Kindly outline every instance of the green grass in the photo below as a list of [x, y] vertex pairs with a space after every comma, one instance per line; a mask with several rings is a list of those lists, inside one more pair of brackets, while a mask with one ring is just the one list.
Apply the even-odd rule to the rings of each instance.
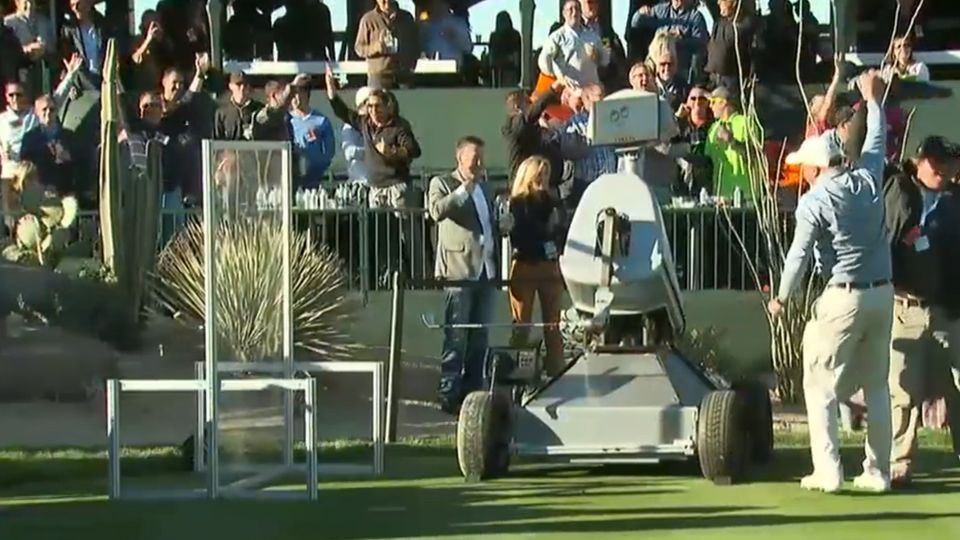
[[[317, 503], [249, 501], [107, 502], [105, 453], [97, 450], [0, 451], [0, 539], [51, 539], [104, 540], [125, 539], [228, 540], [343, 539], [422, 537], [467, 538], [478, 536], [568, 538], [684, 538], [733, 540], [743, 538], [823, 540], [831, 539], [956, 538], [960, 533], [960, 470], [944, 433], [923, 433], [919, 477], [912, 488], [878, 497], [849, 491], [834, 496], [803, 492], [795, 482], [807, 470], [809, 458], [804, 434], [778, 434], [777, 460], [770, 466], [757, 471], [749, 484], [721, 487], [700, 479], [694, 466], [587, 467], [520, 464], [508, 478], [479, 484], [465, 483], [458, 475], [451, 440], [408, 441], [388, 449], [386, 479], [324, 480]], [[166, 485], [184, 479], [178, 448], [155, 448], [126, 450], [122, 471], [131, 484]], [[348, 461], [367, 457], [370, 449], [353, 443], [324, 446], [321, 461]], [[859, 436], [845, 438], [844, 461], [849, 475], [855, 473], [862, 455]]]

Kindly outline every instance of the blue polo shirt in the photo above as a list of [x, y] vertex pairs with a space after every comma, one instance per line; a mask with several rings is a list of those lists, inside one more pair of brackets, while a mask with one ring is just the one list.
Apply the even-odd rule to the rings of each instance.
[[299, 185], [305, 187], [318, 187], [332, 162], [336, 148], [333, 127], [330, 121], [324, 115], [312, 109], [307, 115], [301, 115], [293, 110], [289, 115], [291, 129], [293, 136], [293, 145], [301, 165], [299, 169], [302, 175]]

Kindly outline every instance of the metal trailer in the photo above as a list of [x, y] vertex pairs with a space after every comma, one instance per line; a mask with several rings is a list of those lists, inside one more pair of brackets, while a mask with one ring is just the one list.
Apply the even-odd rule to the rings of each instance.
[[[768, 388], [756, 382], [729, 383], [678, 352], [672, 343], [686, 328], [680, 290], [660, 209], [636, 159], [636, 146], [669, 137], [670, 114], [653, 94], [628, 90], [608, 97], [592, 111], [592, 143], [634, 146], [622, 150], [620, 173], [603, 175], [588, 186], [575, 212], [559, 264], [573, 306], [562, 315], [560, 326], [567, 346], [574, 345], [580, 350], [561, 374], [543, 382], [538, 351], [495, 347], [488, 350], [485, 373], [489, 389], [468, 394], [460, 408], [457, 432], [458, 463], [465, 478], [477, 480], [505, 474], [513, 456], [571, 463], [642, 463], [697, 459], [704, 476], [721, 485], [744, 480], [750, 464], [770, 460], [773, 450], [772, 413]], [[446, 327], [425, 318], [424, 323], [433, 328]]]

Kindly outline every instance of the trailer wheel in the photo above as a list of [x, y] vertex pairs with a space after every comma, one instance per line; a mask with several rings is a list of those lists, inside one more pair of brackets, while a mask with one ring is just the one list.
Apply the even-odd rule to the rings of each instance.
[[747, 433], [749, 433], [749, 459], [755, 463], [767, 463], [772, 460], [774, 452], [774, 438], [772, 406], [768, 389], [762, 384], [756, 381], [742, 381], [732, 385], [733, 390], [741, 395], [744, 408], [742, 413]]
[[504, 475], [508, 471], [510, 459], [509, 443], [510, 439], [510, 396], [502, 392], [477, 391], [468, 394], [461, 406], [457, 428], [457, 449], [458, 461], [461, 472], [468, 481], [474, 482]]
[[727, 485], [739, 482], [744, 475], [748, 459], [747, 439], [744, 435], [743, 410], [743, 401], [740, 394], [732, 390], [716, 390], [706, 395], [700, 405], [697, 429], [697, 448], [700, 467], [704, 477], [719, 485]]

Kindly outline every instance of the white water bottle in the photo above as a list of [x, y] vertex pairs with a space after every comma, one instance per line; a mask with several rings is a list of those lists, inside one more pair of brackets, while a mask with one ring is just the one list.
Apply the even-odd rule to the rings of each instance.
[[733, 204], [734, 208], [741, 208], [743, 203], [743, 194], [741, 189], [738, 185], [734, 191], [733, 200]]
[[295, 208], [302, 209], [304, 206], [304, 191], [302, 187], [297, 189], [295, 194], [295, 198], [294, 202]]
[[266, 191], [263, 187], [259, 187], [256, 193], [256, 205], [258, 210], [263, 210], [266, 208], [268, 201], [268, 196]]
[[710, 201], [709, 200], [709, 196], [705, 187], [703, 187], [700, 192], [699, 195], [699, 203], [702, 205], [708, 205]]

